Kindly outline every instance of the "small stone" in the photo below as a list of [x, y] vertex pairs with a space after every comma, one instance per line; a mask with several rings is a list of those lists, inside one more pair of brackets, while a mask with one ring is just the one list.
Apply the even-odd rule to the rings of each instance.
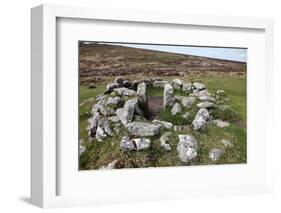
[[211, 102], [206, 101], [204, 102], [198, 103], [197, 106], [199, 108], [214, 108], [217, 106], [215, 104]]
[[93, 116], [87, 120], [88, 124], [87, 128], [88, 134], [89, 137], [93, 137], [95, 136], [98, 125], [98, 122], [100, 118], [100, 115], [97, 111], [94, 115], [93, 113]]
[[136, 146], [132, 140], [130, 140], [128, 136], [123, 136], [125, 137], [122, 137], [120, 145], [120, 148], [124, 150], [136, 150]]
[[204, 108], [203, 108], [199, 110], [196, 115], [192, 123], [193, 129], [197, 131], [199, 130], [204, 131], [206, 129], [208, 121], [210, 118], [210, 116], [208, 110]]
[[135, 138], [137, 139], [132, 139], [132, 140], [135, 144], [136, 145], [136, 149], [139, 150], [145, 149], [150, 147], [151, 141], [149, 139], [139, 138]]
[[112, 92], [113, 90], [114, 89], [119, 87], [119, 84], [117, 83], [109, 83], [107, 86], [107, 90], [108, 92]]
[[173, 115], [177, 115], [175, 114], [181, 113], [182, 109], [181, 105], [179, 103], [175, 103], [173, 107], [172, 106], [171, 114]]
[[213, 124], [217, 125], [215, 126], [222, 128], [227, 127], [231, 124], [229, 122], [221, 120], [222, 119], [215, 119], [214, 121], [213, 119]]
[[183, 83], [183, 81], [179, 79], [174, 79], [172, 82], [173, 88], [176, 90], [181, 90]]
[[174, 131], [179, 132], [183, 132], [190, 131], [190, 126], [188, 125], [174, 125], [173, 128]]
[[122, 96], [122, 95], [125, 96], [135, 96], [137, 95], [136, 91], [123, 87], [119, 88], [116, 88], [112, 90], [118, 93], [118, 94]]
[[120, 97], [116, 96], [117, 97], [109, 97], [106, 104], [107, 105], [119, 106], [122, 101]]
[[98, 142], [104, 141], [103, 140], [104, 138], [113, 134], [107, 118], [105, 117], [100, 119], [99, 118], [98, 125], [96, 132], [96, 138]]
[[221, 142], [225, 147], [229, 147], [229, 148], [233, 147], [233, 144], [228, 140], [222, 139]]
[[186, 163], [193, 159], [197, 157], [197, 153], [198, 145], [196, 140], [194, 136], [190, 135], [178, 135], [179, 139], [179, 142], [177, 146], [178, 155], [181, 160]]
[[223, 90], [217, 90], [216, 94], [220, 96], [224, 96], [225, 95], [225, 91]]
[[209, 158], [213, 161], [218, 161], [225, 152], [224, 151], [224, 150], [216, 148], [212, 149], [209, 153]]
[[104, 170], [113, 169], [114, 169], [116, 164], [118, 161], [119, 160], [114, 160], [107, 165], [108, 166], [103, 166], [98, 169]]
[[202, 117], [198, 117], [194, 119], [192, 123], [193, 129], [197, 131], [199, 130], [204, 131], [206, 129], [207, 125], [207, 121]]
[[199, 98], [198, 96], [199, 100], [206, 102], [214, 102], [217, 100], [215, 98], [208, 96], [199, 96]]
[[86, 147], [80, 144], [79, 147], [79, 153], [80, 157], [86, 150]]
[[157, 81], [157, 80], [153, 82], [152, 86], [155, 88], [165, 88], [163, 87], [170, 82], [167, 81]]
[[160, 145], [167, 151], [171, 151], [171, 149], [172, 149], [170, 144], [169, 141], [169, 137], [171, 134], [171, 132], [167, 132], [163, 134], [160, 138]]
[[203, 84], [198, 82], [194, 82], [193, 85], [195, 88], [196, 89], [198, 90], [202, 90], [206, 88], [207, 87]]
[[151, 122], [155, 123], [159, 123], [160, 124], [166, 129], [170, 130], [173, 126], [173, 124], [169, 122], [158, 120], [154, 120]]
[[182, 98], [181, 102], [183, 106], [187, 108], [191, 108], [194, 103], [196, 100], [196, 98], [194, 97], [186, 97]]
[[124, 136], [121, 141], [120, 148], [124, 150], [140, 150], [149, 148], [151, 143], [150, 139], [138, 138], [137, 138], [130, 140], [128, 136]]
[[208, 121], [210, 119], [210, 115], [208, 110], [206, 108], [202, 108], [201, 110], [200, 108], [195, 117], [203, 117], [204, 120]]
[[182, 87], [182, 91], [185, 92], [191, 92], [192, 88], [192, 83], [183, 83]]
[[188, 120], [191, 116], [190, 112], [187, 112], [183, 115], [182, 116], [183, 118], [187, 120], [187, 118]]
[[114, 81], [114, 83], [118, 84], [119, 87], [123, 87], [125, 85], [123, 83], [124, 81], [122, 77], [117, 77]]
[[128, 88], [132, 85], [130, 81], [126, 80], [124, 80], [123, 85], [124, 87]]

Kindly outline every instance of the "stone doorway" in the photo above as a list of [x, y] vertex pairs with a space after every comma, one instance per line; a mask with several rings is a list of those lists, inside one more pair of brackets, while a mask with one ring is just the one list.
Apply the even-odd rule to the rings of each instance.
[[160, 113], [163, 108], [163, 96], [149, 96], [148, 99], [148, 104], [149, 118], [150, 120], [159, 119], [160, 119]]

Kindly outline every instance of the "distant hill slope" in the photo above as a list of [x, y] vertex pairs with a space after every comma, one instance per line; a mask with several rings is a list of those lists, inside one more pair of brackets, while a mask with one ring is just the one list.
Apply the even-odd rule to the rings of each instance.
[[80, 44], [79, 52], [80, 56], [80, 60], [79, 64], [80, 68], [80, 81], [82, 82], [101, 81], [104, 76], [113, 76], [137, 74], [141, 74], [151, 76], [165, 76], [178, 75], [181, 73], [208, 72], [217, 72], [242, 73], [246, 72], [246, 63], [224, 60], [188, 55], [172, 53], [143, 49], [133, 48], [115, 45], [101, 44]]

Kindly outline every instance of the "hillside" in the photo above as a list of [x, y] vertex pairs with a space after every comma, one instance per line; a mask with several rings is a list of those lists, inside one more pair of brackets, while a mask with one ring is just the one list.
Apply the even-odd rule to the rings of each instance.
[[80, 73], [80, 82], [83, 84], [93, 82], [102, 82], [105, 77], [114, 76], [140, 74], [150, 76], [176, 76], [184, 74], [207, 72], [218, 72], [222, 73], [243, 75], [246, 70], [246, 63], [224, 60], [188, 55], [178, 54], [142, 49], [133, 48], [115, 45], [101, 44], [89, 44], [85, 45], [80, 42], [79, 55], [80, 59], [79, 63]]

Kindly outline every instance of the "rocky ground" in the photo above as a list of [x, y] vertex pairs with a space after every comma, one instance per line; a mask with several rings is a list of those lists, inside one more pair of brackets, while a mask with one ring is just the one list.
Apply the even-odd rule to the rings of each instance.
[[198, 75], [202, 73], [218, 74], [227, 76], [232, 75], [245, 75], [246, 67], [246, 63], [223, 60], [187, 55], [178, 54], [156, 51], [126, 47], [122, 46], [106, 44], [92, 44], [84, 45], [80, 42], [79, 55], [79, 65], [80, 83], [83, 84], [102, 82], [112, 76], [125, 76], [129, 75], [148, 76], [182, 76], [187, 74], [189, 75], [193, 74]]
[[226, 90], [214, 86], [209, 90], [207, 84], [182, 77], [182, 79], [177, 77], [162, 79], [158, 77], [149, 77], [138, 80], [132, 80], [122, 77], [117, 77], [105, 87], [99, 85], [95, 88], [89, 85], [87, 89], [82, 86], [81, 92], [88, 91], [87, 98], [80, 101], [80, 169], [104, 169], [172, 166], [195, 165], [226, 163], [246, 163], [246, 121], [243, 112], [231, 99]]

